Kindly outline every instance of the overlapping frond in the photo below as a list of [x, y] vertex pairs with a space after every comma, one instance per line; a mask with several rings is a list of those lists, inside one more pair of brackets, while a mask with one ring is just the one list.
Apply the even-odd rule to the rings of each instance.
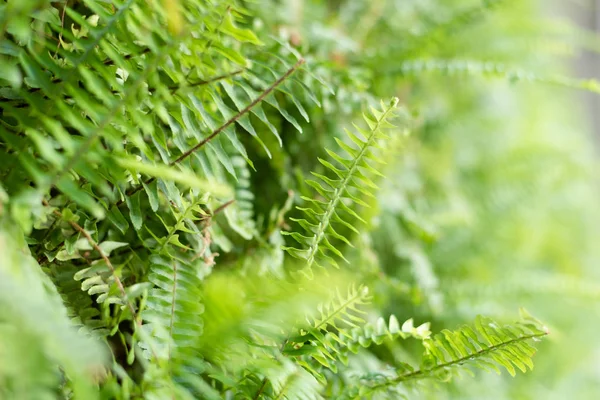
[[[58, 45], [41, 36], [30, 36], [31, 46], [3, 39], [7, 63], [22, 69], [25, 75], [17, 80], [2, 101], [3, 115], [7, 122], [0, 126], [0, 137], [18, 157], [11, 156], [2, 172], [8, 180], [26, 179], [36, 186], [14, 200], [25, 202], [26, 197], [34, 195], [42, 199], [53, 185], [97, 219], [101, 219], [112, 212], [112, 205], [124, 203], [124, 197], [140, 190], [157, 179], [169, 179], [222, 197], [212, 184], [200, 179], [191, 172], [199, 166], [192, 156], [204, 147], [235, 177], [236, 172], [229, 158], [229, 151], [237, 152], [252, 165], [239, 135], [247, 132], [262, 144], [249, 114], [255, 115], [281, 140], [277, 129], [263, 110], [261, 103], [271, 104], [282, 115], [299, 126], [285, 108], [279, 105], [275, 92], [281, 90], [298, 107], [302, 107], [291, 92], [284, 89], [288, 79], [305, 61], [297, 54], [289, 54], [288, 59], [267, 59], [267, 67], [258, 64], [249, 70], [250, 60], [241, 50], [264, 45], [252, 31], [239, 26], [244, 12], [230, 5], [183, 0], [173, 9], [168, 9], [170, 2], [143, 3], [133, 0], [109, 4], [93, 0], [86, 0], [83, 7], [65, 6], [61, 18], [57, 9], [49, 6], [22, 16], [41, 24], [47, 35], [58, 34], [60, 38]], [[172, 20], [161, 17], [176, 12], [181, 25], [172, 30]], [[132, 175], [123, 175], [123, 171], [105, 167], [116, 162]], [[273, 81], [263, 81], [265, 68], [273, 73]], [[65, 27], [65, 17], [72, 25]]]

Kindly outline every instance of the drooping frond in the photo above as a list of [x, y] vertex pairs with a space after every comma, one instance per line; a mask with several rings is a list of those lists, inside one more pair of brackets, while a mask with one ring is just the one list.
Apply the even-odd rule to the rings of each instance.
[[422, 379], [429, 378], [441, 381], [447, 381], [462, 372], [473, 374], [470, 368], [474, 367], [488, 371], [492, 370], [500, 373], [501, 366], [514, 376], [516, 372], [515, 367], [523, 372], [533, 368], [532, 358], [536, 350], [529, 342], [536, 341], [548, 334], [548, 329], [523, 311], [523, 320], [509, 325], [501, 325], [489, 318], [478, 316], [473, 327], [466, 325], [454, 331], [444, 330], [432, 338], [423, 340], [425, 351], [421, 365], [417, 368], [405, 363], [400, 364], [394, 376], [375, 376], [363, 377], [362, 382], [367, 386], [360, 389], [364, 393], [371, 393], [389, 388], [401, 384], [413, 383]]
[[[248, 114], [253, 113], [279, 137], [278, 133], [262, 108], [262, 102], [273, 105], [281, 115], [292, 118], [274, 97], [294, 72], [303, 66], [304, 61], [298, 54], [267, 61], [274, 76], [272, 81], [260, 81], [256, 75], [264, 76], [258, 64], [250, 69], [250, 59], [240, 52], [265, 45], [251, 31], [239, 26], [244, 11], [231, 5], [207, 4], [203, 1], [181, 0], [171, 9], [168, 2], [117, 1], [110, 4], [93, 0], [85, 0], [81, 8], [65, 3], [62, 17], [58, 17], [56, 8], [44, 6], [43, 10], [23, 8], [19, 17], [7, 20], [5, 26], [12, 32], [15, 26], [30, 19], [49, 34], [57, 33], [60, 39], [58, 44], [49, 41], [42, 35], [33, 35], [16, 42], [3, 40], [3, 62], [18, 69], [8, 95], [2, 98], [3, 116], [11, 122], [0, 125], [0, 136], [10, 151], [20, 155], [8, 159], [2, 170], [8, 179], [25, 179], [35, 186], [15, 198], [35, 196], [41, 201], [54, 186], [97, 219], [103, 219], [115, 204], [120, 206], [130, 196], [157, 180], [170, 180], [220, 196], [207, 182], [192, 172], [199, 164], [191, 157], [205, 146], [234, 177], [235, 171], [227, 154], [232, 150], [252, 164], [238, 135], [248, 133], [262, 143]], [[130, 172], [131, 177], [106, 167], [115, 163]], [[174, 30], [171, 18], [163, 19], [165, 15], [177, 15], [178, 25]], [[285, 89], [284, 95], [297, 105], [296, 95]], [[65, 17], [73, 23], [70, 29], [63, 26]], [[235, 111], [226, 103], [226, 94], [235, 105]], [[32, 45], [24, 46], [26, 39], [32, 41]]]
[[301, 248], [285, 247], [292, 256], [305, 260], [305, 265], [301, 271], [310, 277], [312, 273], [312, 264], [320, 265], [325, 262], [337, 266], [336, 262], [331, 255], [345, 259], [332, 241], [336, 240], [350, 244], [347, 238], [336, 231], [334, 224], [357, 232], [352, 224], [354, 220], [363, 220], [353, 208], [358, 205], [369, 206], [360, 197], [372, 197], [377, 187], [370, 176], [381, 175], [374, 166], [381, 161], [376, 150], [383, 145], [381, 141], [387, 138], [386, 131], [394, 127], [389, 121], [394, 115], [394, 110], [398, 104], [398, 99], [394, 98], [388, 105], [381, 103], [381, 110], [371, 109], [371, 113], [363, 115], [369, 129], [367, 130], [355, 126], [357, 134], [346, 130], [350, 143], [348, 144], [339, 139], [335, 139], [346, 155], [342, 156], [330, 150], [326, 150], [336, 165], [324, 159], [318, 161], [325, 167], [329, 176], [313, 172], [317, 180], [309, 180], [305, 182], [316, 190], [318, 198], [302, 197], [307, 203], [307, 207], [297, 209], [304, 211], [304, 218], [293, 219], [304, 230], [304, 234], [297, 232], [281, 232], [290, 236], [300, 244]]

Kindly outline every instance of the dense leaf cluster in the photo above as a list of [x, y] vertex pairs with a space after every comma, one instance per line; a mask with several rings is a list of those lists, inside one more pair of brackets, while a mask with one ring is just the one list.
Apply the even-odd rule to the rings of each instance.
[[[484, 76], [598, 91], [597, 83], [566, 78], [559, 74], [530, 74], [508, 66], [500, 45], [495, 62], [456, 61], [453, 48], [461, 48], [461, 29], [468, 29], [500, 8], [502, 1], [452, 2], [441, 9], [443, 18], [430, 19], [439, 1], [268, 2], [206, 0], [10, 0], [0, 5], [0, 399], [388, 399], [394, 396], [428, 396], [433, 387], [422, 382], [446, 382], [475, 368], [513, 374], [533, 368], [534, 342], [548, 334], [547, 327], [523, 311], [521, 320], [507, 325], [482, 316], [474, 317], [463, 300], [484, 287], [477, 274], [463, 273], [481, 261], [512, 262], [481, 227], [499, 226], [498, 213], [506, 212], [504, 230], [524, 223], [518, 203], [534, 191], [549, 193], [571, 172], [558, 171], [544, 180], [530, 181], [531, 162], [543, 166], [555, 160], [542, 144], [520, 151], [498, 145], [502, 138], [478, 146], [472, 134], [444, 137], [456, 124], [485, 124], [463, 110], [471, 110], [479, 95], [477, 82], [460, 94], [448, 83], [437, 102], [422, 106], [439, 72], [444, 79], [467, 75], [474, 82]], [[541, 258], [515, 250], [515, 257], [528, 267], [540, 267]], [[415, 326], [414, 320], [432, 320], [436, 326], [461, 326], [432, 335], [430, 321]], [[570, 258], [568, 244], [555, 250], [560, 260]], [[551, 228], [536, 231], [544, 249]], [[458, 278], [457, 284], [440, 284], [440, 279]], [[518, 157], [533, 150], [535, 157]]]

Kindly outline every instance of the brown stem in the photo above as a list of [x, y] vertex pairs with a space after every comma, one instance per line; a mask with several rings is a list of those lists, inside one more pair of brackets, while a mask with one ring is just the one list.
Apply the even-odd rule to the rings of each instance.
[[64, 27], [65, 16], [66, 8], [68, 7], [69, 1], [70, 0], [67, 0], [64, 5], [62, 10], [61, 21], [61, 30], [59, 34], [57, 47], [54, 54], [53, 58], [56, 58], [57, 55], [61, 45], [61, 43]]
[[215, 209], [211, 215], [212, 216], [216, 215], [235, 202], [235, 199], [232, 199], [225, 203]]
[[548, 332], [543, 332], [541, 333], [536, 333], [515, 338], [508, 341], [496, 344], [455, 360], [437, 365], [429, 369], [419, 369], [415, 371], [403, 374], [389, 381], [382, 384], [381, 386], [386, 386], [398, 384], [407, 380], [424, 378], [433, 372], [443, 368], [449, 367], [453, 365], [460, 364], [469, 360], [492, 352], [498, 349], [503, 348], [513, 343], [541, 337], [548, 335]]
[[181, 162], [214, 138], [232, 124], [234, 123], [258, 104], [262, 102], [270, 93], [290, 76], [306, 61], [302, 58], [297, 61], [297, 63], [258, 96], [255, 100], [218, 128], [212, 132], [209, 136], [190, 149], [185, 152], [176, 159], [169, 163], [170, 166]]
[[[128, 298], [124, 287], [119, 277], [117, 276], [116, 271], [109, 258], [108, 257], [93, 239], [80, 225], [73, 221], [67, 221], [72, 227], [86, 238], [89, 243], [99, 254], [109, 269], [122, 296], [133, 317], [134, 321], [138, 322], [137, 319], [135, 310]], [[64, 218], [61, 212], [55, 209], [52, 213], [60, 219]], [[46, 206], [50, 206], [46, 200], [43, 200], [43, 204]]]
[[[69, 224], [77, 231], [86, 238], [90, 245], [98, 252], [110, 271], [117, 285], [122, 297], [132, 316], [133, 320], [140, 330], [142, 327], [142, 322], [137, 316], [134, 308], [128, 297], [124, 287], [120, 279], [116, 273], [115, 269], [108, 257], [88, 233], [78, 224], [74, 221], [68, 221]], [[52, 211], [54, 215], [61, 219], [64, 217], [61, 212], [56, 209]], [[148, 343], [150, 351], [155, 359], [157, 355], [151, 343]], [[50, 206], [50, 205], [46, 200], [42, 200], [43, 205]]]
[[233, 77], [243, 72], [245, 70], [237, 70], [233, 72], [213, 77], [206, 80], [203, 80], [191, 83], [187, 83], [186, 85], [174, 85], [169, 87], [173, 95], [176, 92], [181, 89], [191, 88], [206, 85], [221, 80]]
[[[277, 87], [293, 74], [305, 61], [303, 58], [301, 58], [287, 71], [265, 90], [255, 99], [243, 109], [238, 112], [238, 113], [215, 130], [207, 137], [190, 149], [185, 152], [176, 159], [170, 162], [168, 166], [172, 166], [182, 161], [201, 148], [234, 123], [260, 103]], [[144, 186], [140, 185], [126, 193], [130, 196], [141, 190]], [[156, 177], [151, 177], [143, 183], [149, 184], [155, 181]], [[118, 206], [122, 204], [125, 200], [120, 200], [115, 204]]]
[[265, 377], [262, 381], [262, 383], [259, 389], [253, 398], [253, 400], [257, 400], [263, 392], [269, 380]]

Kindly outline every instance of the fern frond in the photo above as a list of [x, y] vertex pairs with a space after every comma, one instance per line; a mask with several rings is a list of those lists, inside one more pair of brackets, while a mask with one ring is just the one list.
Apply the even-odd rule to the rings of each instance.
[[[64, 369], [71, 379], [80, 379], [75, 395], [84, 398], [95, 398], [91, 384], [90, 374], [94, 371], [103, 372], [106, 360], [104, 351], [97, 341], [73, 329], [64, 306], [54, 284], [43, 272], [30, 254], [22, 231], [5, 215], [0, 215], [0, 354], [3, 360], [11, 359], [10, 363], [4, 361], [0, 373], [0, 395], [10, 398], [31, 398], [37, 394], [42, 398], [50, 398], [58, 384], [59, 375], [58, 366]], [[5, 382], [31, 382], [24, 385], [3, 384]], [[48, 358], [47, 354], [52, 354], [52, 359]], [[19, 377], [18, 373], [27, 374]]]
[[95, 307], [92, 297], [86, 292], [82, 291], [82, 285], [73, 278], [78, 269], [74, 266], [52, 264], [46, 272], [53, 281], [67, 308], [67, 313], [70, 318], [74, 326], [88, 330], [94, 335], [100, 337], [106, 337], [109, 333], [107, 323], [103, 318], [100, 310]]
[[[272, 387], [272, 395], [269, 399], [278, 400], [284, 399], [297, 400], [319, 400], [323, 398], [320, 394], [321, 386], [312, 374], [288, 360], [283, 360], [279, 368], [268, 370], [267, 373], [268, 381]], [[257, 394], [256, 399], [260, 398], [260, 393]]]
[[415, 326], [412, 318], [405, 321], [401, 326], [395, 316], [391, 315], [387, 324], [384, 318], [380, 317], [375, 324], [368, 323], [362, 326], [354, 328], [349, 332], [350, 336], [345, 336], [342, 340], [343, 346], [353, 353], [357, 353], [360, 348], [368, 348], [373, 344], [380, 345], [386, 340], [394, 340], [398, 338], [405, 339], [411, 337], [421, 340], [428, 339], [431, 334], [429, 321], [416, 327]]
[[412, 319], [406, 320], [401, 327], [396, 317], [392, 315], [387, 323], [383, 318], [379, 318], [375, 324], [367, 323], [349, 328], [339, 328], [333, 331], [324, 331], [322, 335], [306, 335], [299, 338], [291, 338], [295, 341], [287, 343], [283, 350], [283, 354], [294, 356], [308, 356], [314, 359], [319, 365], [308, 364], [305, 360], [300, 360], [299, 363], [312, 371], [319, 379], [323, 376], [316, 370], [321, 366], [337, 372], [339, 362], [347, 366], [349, 353], [357, 353], [362, 348], [370, 348], [373, 344], [379, 345], [388, 340], [392, 341], [400, 338], [405, 339], [412, 337], [420, 340], [424, 340], [430, 337], [429, 323], [425, 323], [415, 328]]
[[237, 171], [238, 180], [235, 192], [235, 203], [223, 210], [228, 223], [231, 228], [246, 240], [252, 239], [256, 234], [256, 229], [255, 222], [253, 218], [253, 205], [254, 195], [251, 191], [250, 172], [244, 160], [240, 157], [231, 159], [234, 167]]
[[[313, 317], [308, 317], [309, 326], [300, 330], [299, 335], [290, 337], [282, 349], [282, 353], [289, 356], [309, 356], [320, 364], [335, 371], [337, 370], [336, 363], [338, 361], [339, 345], [351, 340], [352, 336], [351, 329], [358, 327], [365, 321], [361, 316], [365, 313], [359, 307], [370, 302], [368, 287], [358, 287], [350, 286], [345, 297], [336, 288], [336, 295], [329, 302], [319, 305], [317, 315]], [[300, 360], [301, 365], [313, 369], [310, 365]]]
[[450, 289], [447, 290], [451, 298], [460, 301], [467, 299], [475, 303], [484, 298], [513, 298], [526, 294], [540, 296], [546, 295], [579, 300], [597, 301], [600, 297], [600, 286], [597, 282], [567, 274], [550, 273], [546, 270], [533, 270], [505, 274], [505, 279], [501, 282], [483, 282], [475, 280], [451, 281]]
[[500, 373], [499, 367], [504, 367], [512, 376], [516, 374], [515, 367], [523, 372], [533, 368], [532, 358], [536, 350], [529, 342], [538, 340], [548, 334], [548, 330], [538, 321], [529, 316], [523, 311], [523, 320], [509, 325], [500, 325], [489, 318], [480, 316], [476, 318], [474, 326], [464, 326], [455, 331], [445, 330], [431, 338], [423, 341], [426, 350], [424, 354], [421, 366], [417, 369], [407, 364], [401, 364], [397, 370], [395, 377], [366, 377], [363, 382], [371, 392], [375, 392], [404, 383], [412, 383], [421, 379], [430, 378], [441, 381], [447, 381], [464, 371], [472, 374], [470, 366], [488, 371], [492, 370]]
[[146, 304], [146, 308], [142, 313], [142, 318], [149, 323], [143, 326], [158, 342], [157, 355], [171, 362], [176, 359], [181, 363], [185, 349], [193, 349], [202, 332], [203, 324], [202, 320], [203, 306], [201, 302], [200, 280], [196, 266], [192, 263], [187, 263], [180, 259], [167, 259], [163, 257], [153, 256], [151, 260], [151, 271], [148, 279], [155, 287], [151, 289]]
[[398, 72], [408, 77], [419, 76], [421, 73], [432, 72], [450, 76], [472, 76], [493, 77], [506, 79], [512, 82], [528, 82], [555, 85], [575, 89], [583, 90], [595, 93], [600, 93], [600, 82], [594, 79], [580, 79], [572, 78], [560, 75], [549, 75], [539, 74], [508, 67], [504, 65], [491, 62], [484, 62], [473, 60], [413, 60], [403, 62], [399, 68]]
[[305, 218], [292, 219], [302, 227], [305, 233], [291, 232], [281, 232], [290, 236], [300, 244], [301, 248], [285, 247], [292, 256], [305, 260], [305, 264], [300, 272], [312, 277], [312, 264], [320, 265], [324, 261], [337, 267], [337, 264], [331, 255], [344, 259], [343, 255], [331, 241], [337, 240], [350, 244], [349, 240], [334, 229], [334, 224], [356, 231], [350, 221], [354, 219], [362, 220], [352, 208], [356, 205], [367, 206], [361, 196], [372, 197], [377, 186], [368, 175], [381, 175], [372, 164], [381, 162], [374, 150], [382, 145], [379, 141], [387, 137], [385, 131], [394, 127], [389, 121], [393, 116], [399, 99], [395, 98], [387, 105], [382, 103], [381, 110], [371, 109], [371, 114], [363, 116], [370, 129], [366, 130], [356, 127], [357, 134], [346, 131], [351, 144], [347, 144], [340, 140], [335, 139], [348, 158], [343, 157], [332, 151], [326, 150], [337, 165], [323, 159], [318, 160], [333, 177], [329, 177], [313, 172], [317, 180], [307, 180], [306, 183], [315, 189], [320, 198], [302, 197], [308, 204], [307, 208], [297, 208], [304, 212]]

